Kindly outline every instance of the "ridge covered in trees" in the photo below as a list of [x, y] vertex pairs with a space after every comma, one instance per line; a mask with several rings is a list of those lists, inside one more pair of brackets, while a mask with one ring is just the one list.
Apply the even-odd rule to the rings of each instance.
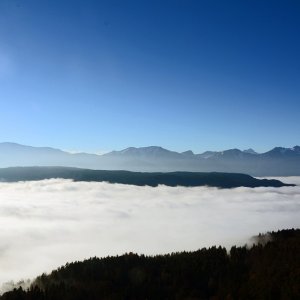
[[221, 188], [250, 187], [271, 187], [294, 186], [293, 184], [286, 184], [278, 180], [272, 179], [258, 179], [246, 174], [232, 173], [206, 172], [171, 172], [167, 173], [157, 172], [140, 172], [122, 171], [100, 170], [83, 169], [66, 167], [12, 167], [0, 169], [0, 181], [7, 182], [28, 181], [49, 179], [54, 178], [71, 179], [75, 181], [101, 182], [115, 183], [142, 186], [151, 186], [155, 187], [161, 184], [168, 186], [184, 186], [188, 187], [197, 186], [209, 186]]
[[228, 251], [222, 246], [217, 247], [203, 248], [197, 251], [174, 253], [164, 255], [148, 256], [129, 253], [121, 256], [101, 258], [94, 257], [81, 262], [72, 262], [53, 271], [48, 275], [44, 274], [36, 278], [29, 289], [24, 291], [21, 287], [1, 295], [0, 300], [51, 300], [62, 299], [66, 300], [133, 299], [209, 299], [213, 300], [222, 299], [300, 299], [300, 229], [289, 229], [256, 236], [254, 244], [250, 247], [245, 246], [239, 247], [234, 246]]

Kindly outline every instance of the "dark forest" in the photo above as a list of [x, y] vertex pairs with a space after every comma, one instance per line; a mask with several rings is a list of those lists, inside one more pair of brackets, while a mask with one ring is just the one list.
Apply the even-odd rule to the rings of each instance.
[[300, 299], [300, 229], [291, 229], [265, 234], [261, 234], [256, 237], [252, 246], [232, 247], [229, 251], [220, 246], [201, 249], [193, 252], [184, 252], [153, 256], [147, 256], [130, 253], [121, 256], [101, 258], [94, 257], [81, 262], [72, 262], [53, 271], [48, 275], [44, 274], [36, 278], [29, 289], [25, 291], [21, 288], [15, 289], [2, 295], [0, 300], [54, 300], [62, 299], [66, 300], [133, 299], [223, 299]]

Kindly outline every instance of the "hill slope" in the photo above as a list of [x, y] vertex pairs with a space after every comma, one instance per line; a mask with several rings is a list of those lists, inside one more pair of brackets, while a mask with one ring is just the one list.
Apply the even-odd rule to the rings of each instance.
[[124, 171], [111, 171], [83, 169], [63, 167], [16, 167], [12, 168], [6, 168], [0, 169], [0, 181], [9, 182], [39, 180], [54, 178], [58, 178], [71, 179], [77, 181], [92, 181], [127, 184], [142, 186], [155, 186], [162, 184], [169, 186], [210, 186], [222, 188], [247, 187], [263, 187], [268, 186], [272, 187], [293, 186], [288, 184], [285, 184], [278, 180], [257, 179], [245, 174], [225, 173], [219, 173], [215, 172], [209, 173], [192, 172], [148, 173]]
[[121, 256], [102, 258], [91, 258], [82, 262], [69, 263], [48, 275], [44, 274], [36, 279], [29, 290], [25, 292], [20, 288], [4, 294], [0, 300], [27, 300], [62, 299], [67, 300], [130, 299], [251, 299], [300, 299], [300, 293], [300, 230], [291, 229], [274, 232], [256, 237], [256, 244], [250, 248], [244, 247], [232, 247], [228, 254], [226, 248], [218, 247], [205, 248], [192, 252], [175, 253], [151, 257], [129, 253]]

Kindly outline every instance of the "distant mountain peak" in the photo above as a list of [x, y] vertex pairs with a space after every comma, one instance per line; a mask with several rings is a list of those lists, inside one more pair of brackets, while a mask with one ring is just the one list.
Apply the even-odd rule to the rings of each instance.
[[244, 153], [253, 154], [257, 154], [257, 152], [251, 148], [247, 149], [243, 151]]
[[27, 147], [28, 148], [32, 148], [32, 146], [26, 146], [18, 143], [10, 142], [1, 142], [0, 145], [0, 147], [5, 147], [10, 148], [8, 147], [19, 148], [23, 148]]
[[119, 151], [115, 151], [123, 154], [134, 153], [142, 153], [161, 152], [172, 152], [168, 150], [159, 146], [148, 146], [146, 147], [129, 147], [125, 149]]
[[114, 152], [118, 152], [123, 154], [128, 153], [134, 151], [136, 151], [138, 149], [134, 147], [129, 147], [122, 150], [118, 151], [112, 151]]
[[14, 142], [0, 142], [0, 145], [9, 145], [20, 146], [22, 145]]
[[284, 153], [285, 152], [290, 148], [278, 147], [274, 147], [271, 151]]
[[220, 152], [221, 155], [228, 156], [238, 156], [242, 154], [242, 151], [236, 148], [232, 148], [234, 149], [230, 149]]
[[194, 152], [190, 150], [188, 150], [181, 153], [182, 154], [186, 156], [194, 156]]
[[171, 151], [159, 146], [148, 146], [146, 147], [130, 147], [123, 150], [117, 151], [113, 151], [109, 153], [105, 154], [105, 156], [124, 156], [135, 157], [133, 156], [142, 157], [151, 157], [160, 158], [158, 157], [171, 158], [178, 157], [178, 158], [182, 156], [179, 152]]
[[214, 156], [220, 152], [214, 151], [206, 151], [200, 154], [197, 154], [197, 157], [203, 158], [205, 159], [210, 158]]
[[15, 150], [22, 151], [27, 150], [27, 151], [31, 150], [40, 151], [38, 150], [46, 151], [63, 152], [65, 152], [61, 150], [56, 148], [48, 147], [38, 147], [26, 145], [18, 144], [20, 143], [8, 142], [0, 142], [0, 148], [10, 150]]
[[300, 156], [300, 147], [298, 146], [294, 146], [293, 148], [275, 147], [271, 150], [263, 154], [266, 156], [277, 157], [298, 157], [299, 154]]
[[297, 145], [293, 147], [292, 150], [299, 154], [300, 154], [300, 146]]
[[240, 149], [236, 148], [231, 148], [233, 149], [229, 149], [221, 152], [223, 152], [223, 153], [227, 152], [227, 153], [231, 152], [232, 153], [238, 153], [242, 152]]

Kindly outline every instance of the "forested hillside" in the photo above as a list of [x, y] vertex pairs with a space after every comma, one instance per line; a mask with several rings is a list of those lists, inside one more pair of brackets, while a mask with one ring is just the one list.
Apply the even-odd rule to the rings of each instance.
[[0, 169], [0, 181], [7, 182], [41, 180], [55, 178], [71, 179], [75, 181], [88, 181], [104, 182], [144, 186], [157, 186], [161, 184], [169, 186], [211, 186], [221, 188], [250, 187], [272, 187], [293, 186], [293, 184], [286, 184], [278, 180], [272, 179], [258, 179], [246, 174], [209, 172], [172, 172], [166, 173], [156, 172], [152, 173], [144, 172], [117, 171], [105, 170], [97, 170], [62, 167], [13, 167]]
[[175, 253], [151, 257], [129, 253], [121, 256], [101, 258], [91, 258], [82, 262], [69, 263], [48, 275], [44, 274], [37, 278], [28, 291], [24, 291], [20, 288], [6, 293], [0, 297], [1, 300], [39, 300], [62, 299], [66, 300], [133, 299], [269, 299], [300, 299], [300, 230], [289, 229], [257, 236], [254, 243], [250, 248], [233, 246], [229, 251], [222, 247], [205, 248], [192, 252]]

